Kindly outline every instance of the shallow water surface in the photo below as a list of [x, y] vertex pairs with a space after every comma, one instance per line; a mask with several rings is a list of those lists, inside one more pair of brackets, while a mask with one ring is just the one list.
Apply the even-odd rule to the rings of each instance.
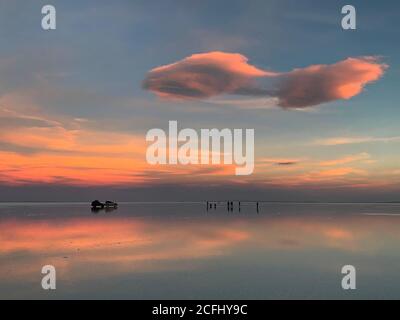
[[[49, 299], [71, 298], [196, 299], [271, 299], [400, 298], [400, 204], [261, 203], [258, 214], [253, 203], [242, 203], [240, 213], [236, 202], [234, 211], [227, 211], [226, 203], [219, 203], [216, 209], [206, 210], [205, 203], [121, 203], [117, 210], [92, 212], [86, 203], [2, 203], [0, 207], [0, 299], [26, 298]], [[57, 290], [44, 291], [41, 286], [41, 267], [49, 264], [55, 266], [57, 273]], [[341, 287], [341, 267], [349, 264], [355, 266], [357, 271], [357, 289], [344, 291]]]

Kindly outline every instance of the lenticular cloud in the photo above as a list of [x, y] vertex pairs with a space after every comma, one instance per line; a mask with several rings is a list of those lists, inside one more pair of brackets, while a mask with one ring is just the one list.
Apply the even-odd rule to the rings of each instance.
[[359, 94], [366, 84], [377, 80], [383, 75], [387, 65], [382, 63], [375, 57], [367, 57], [349, 58], [330, 65], [313, 65], [303, 68], [295, 69], [289, 72], [275, 72], [261, 69], [249, 64], [246, 57], [238, 53], [208, 52], [210, 53], [195, 54], [175, 63], [155, 68], [149, 71], [143, 83], [143, 87], [161, 97], [169, 99], [205, 99], [224, 94], [230, 94], [246, 96], [263, 96], [276, 98], [280, 107], [287, 108], [304, 108], [340, 99], [348, 99]]
[[247, 58], [240, 54], [235, 53], [209, 52], [211, 53], [195, 54], [178, 62], [153, 69], [149, 72], [143, 83], [144, 88], [153, 92], [162, 97], [167, 98], [185, 99], [188, 98], [207, 98], [226, 93], [234, 94], [242, 90], [250, 90], [255, 79], [262, 77], [273, 76], [274, 74], [257, 68], [247, 63]]
[[314, 65], [300, 69], [296, 69], [288, 73], [280, 75], [281, 79], [276, 89], [275, 93], [279, 100], [279, 106], [288, 108], [293, 107], [298, 108], [312, 106], [340, 99], [348, 99], [359, 94], [363, 89], [366, 84], [378, 80], [383, 74], [387, 66], [380, 63], [376, 58], [370, 57], [363, 57], [359, 58], [349, 58], [331, 65]]

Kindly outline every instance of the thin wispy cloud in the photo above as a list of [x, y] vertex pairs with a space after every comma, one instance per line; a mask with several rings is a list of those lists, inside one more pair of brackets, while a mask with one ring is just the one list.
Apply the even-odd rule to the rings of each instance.
[[320, 165], [323, 166], [333, 166], [346, 164], [354, 162], [368, 160], [371, 158], [370, 154], [364, 152], [364, 153], [357, 154], [353, 155], [346, 156], [336, 159], [320, 162]]
[[341, 145], [354, 144], [368, 143], [377, 142], [382, 142], [386, 143], [391, 142], [396, 142], [400, 141], [400, 136], [394, 136], [390, 137], [335, 137], [323, 139], [319, 139], [313, 142], [314, 145], [329, 146]]
[[294, 165], [299, 163], [305, 160], [306, 159], [292, 158], [263, 158], [259, 160], [258, 159], [258, 164], [265, 165], [280, 165], [284, 166], [289, 165]]

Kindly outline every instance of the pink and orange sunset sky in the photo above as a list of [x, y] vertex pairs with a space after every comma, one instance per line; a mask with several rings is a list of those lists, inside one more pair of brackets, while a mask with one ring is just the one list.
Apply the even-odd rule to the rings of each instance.
[[[40, 11], [36, 3], [1, 2], [0, 32], [5, 44], [0, 51], [0, 200], [43, 200], [53, 195], [55, 199], [72, 199], [83, 190], [91, 195], [111, 188], [118, 199], [118, 190], [125, 190], [122, 198], [129, 200], [129, 190], [141, 190], [141, 198], [157, 200], [163, 192], [160, 187], [170, 189], [169, 197], [181, 201], [181, 191], [189, 188], [197, 198], [210, 195], [223, 198], [230, 189], [239, 197], [248, 198], [254, 195], [270, 200], [299, 200], [306, 193], [306, 200], [360, 200], [399, 201], [400, 187], [400, 113], [397, 96], [400, 78], [398, 57], [400, 52], [395, 25], [398, 4], [387, 1], [378, 10], [363, 1], [353, 1], [360, 13], [357, 30], [345, 31], [340, 26], [340, 5], [302, 1], [254, 1], [249, 6], [243, 1], [231, 1], [229, 6], [209, 1], [190, 3], [182, 1], [152, 4], [145, 1], [120, 1], [120, 6], [99, 0], [95, 6], [70, 4], [65, 1], [53, 1], [58, 13], [57, 29], [46, 33], [40, 27]], [[255, 170], [251, 176], [234, 176], [234, 165], [151, 165], [146, 162], [146, 132], [153, 128], [168, 129], [168, 120], [177, 120], [180, 128], [255, 128]]]

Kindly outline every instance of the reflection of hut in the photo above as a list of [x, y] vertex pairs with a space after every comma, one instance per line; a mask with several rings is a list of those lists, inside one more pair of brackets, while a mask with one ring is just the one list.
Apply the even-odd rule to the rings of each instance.
[[96, 214], [102, 210], [101, 208], [97, 207], [93, 207], [92, 206], [91, 211]]
[[105, 205], [98, 200], [94, 200], [91, 204], [92, 208], [104, 208]]
[[105, 212], [110, 213], [108, 212], [112, 212], [117, 209], [117, 206], [113, 207], [105, 207]]

